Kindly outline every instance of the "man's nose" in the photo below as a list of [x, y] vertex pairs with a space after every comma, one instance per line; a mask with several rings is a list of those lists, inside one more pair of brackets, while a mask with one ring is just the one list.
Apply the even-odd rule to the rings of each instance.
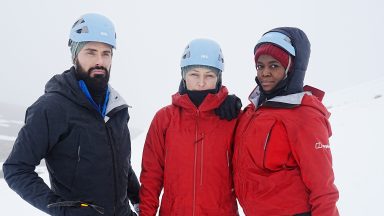
[[104, 65], [104, 59], [102, 55], [97, 55], [96, 60], [96, 64], [101, 66]]

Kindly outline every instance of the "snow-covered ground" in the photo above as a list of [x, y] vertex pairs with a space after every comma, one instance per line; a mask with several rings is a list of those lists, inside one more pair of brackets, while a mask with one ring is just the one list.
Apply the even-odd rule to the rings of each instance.
[[[381, 165], [384, 165], [384, 158], [381, 153], [384, 152], [384, 143], [382, 139], [384, 116], [384, 77], [378, 79], [345, 89], [339, 91], [326, 94], [324, 99], [324, 103], [329, 109], [331, 113], [331, 122], [333, 129], [333, 135], [330, 142], [332, 148], [336, 183], [340, 191], [340, 198], [338, 205], [341, 215], [355, 216], [366, 215], [378, 215], [381, 211], [382, 199], [381, 197], [384, 192], [384, 170]], [[1, 211], [6, 213], [6, 215], [26, 215], [31, 216], [44, 214], [21, 199], [17, 194], [10, 190], [2, 178], [0, 180], [0, 195]], [[142, 150], [147, 127], [132, 140], [132, 159], [133, 167], [137, 174], [140, 175], [140, 167]], [[0, 113], [0, 147], [3, 142], [12, 142], [17, 135], [17, 133], [10, 134], [5, 132], [11, 123], [15, 124], [20, 123], [20, 119], [7, 119], [7, 113]], [[45, 168], [39, 166], [37, 170], [45, 181], [49, 179]]]
[[330, 142], [333, 154], [334, 168], [336, 179], [336, 184], [340, 191], [340, 198], [338, 204], [341, 215], [353, 216], [366, 215], [380, 215], [382, 211], [382, 196], [384, 192], [384, 156], [383, 158], [384, 144], [382, 134], [383, 133], [384, 113], [384, 76], [380, 78], [327, 95], [324, 102], [330, 108], [331, 116], [331, 122], [333, 129], [333, 135]]
[[[0, 195], [1, 211], [2, 213], [0, 215], [9, 216], [39, 216], [48, 215], [34, 207], [26, 202], [10, 189], [5, 181], [1, 177], [0, 184]], [[45, 167], [41, 166], [40, 166], [35, 169], [44, 180], [45, 182], [49, 182], [49, 179], [48, 174]], [[1, 168], [2, 166], [3, 162], [2, 164], [1, 162]]]

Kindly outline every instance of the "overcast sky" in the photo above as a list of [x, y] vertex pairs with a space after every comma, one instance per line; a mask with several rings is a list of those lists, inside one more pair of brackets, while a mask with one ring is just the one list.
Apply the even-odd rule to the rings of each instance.
[[83, 13], [96, 12], [105, 15], [114, 22], [117, 32], [117, 49], [114, 56], [111, 74], [111, 85], [122, 94], [131, 107], [131, 124], [139, 128], [146, 127], [156, 111], [170, 102], [170, 97], [177, 89], [180, 78], [179, 62], [183, 49], [190, 40], [200, 37], [215, 39], [222, 47], [226, 63], [222, 82], [234, 93], [241, 97], [244, 105], [248, 103], [247, 96], [254, 86], [255, 70], [253, 60], [253, 47], [263, 33], [275, 27], [284, 26], [295, 26], [305, 30], [312, 45], [312, 53], [305, 82], [329, 92], [354, 85], [360, 82], [383, 76], [381, 64], [383, 56], [383, 40], [384, 2], [379, 0], [329, 0], [317, 1], [311, 0], [273, 1], [242, 0], [236, 1], [210, 0], [177, 0], [172, 1], [144, 0], [115, 1], [111, 0], [70, 0], [62, 1], [40, 0], [9, 0], [1, 2], [0, 15], [2, 50], [0, 57], [2, 63], [0, 92], [0, 102], [29, 106], [43, 93], [45, 83], [55, 74], [61, 73], [71, 66], [70, 53], [67, 44], [70, 27]]
[[[363, 101], [376, 95], [382, 95], [382, 90], [372, 94], [373, 89], [359, 83], [377, 79], [379, 85], [383, 86], [383, 52], [384, 0], [294, 0], [290, 1], [278, 0], [240, 0], [236, 1], [220, 0], [150, 0], [67, 0], [63, 1], [41, 0], [3, 0], [0, 7], [0, 38], [2, 42], [0, 56], [1, 67], [0, 101], [25, 107], [34, 102], [43, 92], [45, 83], [55, 74], [61, 73], [71, 66], [70, 53], [67, 44], [70, 28], [75, 21], [84, 13], [95, 12], [105, 15], [114, 22], [117, 32], [117, 49], [114, 56], [111, 74], [111, 84], [133, 108], [129, 110], [131, 115], [129, 127], [145, 132], [155, 112], [161, 107], [170, 103], [170, 95], [177, 90], [180, 77], [179, 61], [184, 48], [190, 40], [200, 37], [211, 38], [221, 44], [226, 62], [223, 78], [224, 85], [228, 86], [230, 91], [241, 97], [245, 106], [248, 102], [246, 98], [254, 86], [255, 70], [253, 60], [253, 47], [263, 33], [273, 28], [281, 26], [294, 26], [303, 29], [307, 34], [313, 46], [305, 83], [313, 85], [326, 91], [332, 100], [332, 93], [347, 88], [347, 98], [355, 97], [352, 104], [344, 107], [344, 95], [333, 98], [331, 120], [334, 130], [334, 134], [331, 140], [334, 145], [333, 153], [335, 160], [336, 182], [341, 191], [340, 208], [345, 215], [362, 215], [380, 212], [380, 196], [383, 192], [383, 178], [381, 148], [380, 125], [383, 119], [382, 100]], [[138, 168], [141, 154], [133, 154], [133, 160]], [[142, 145], [144, 134], [140, 134], [139, 138], [132, 141]], [[133, 144], [133, 152], [141, 152], [142, 146]], [[4, 182], [0, 182], [1, 188], [5, 188]]]

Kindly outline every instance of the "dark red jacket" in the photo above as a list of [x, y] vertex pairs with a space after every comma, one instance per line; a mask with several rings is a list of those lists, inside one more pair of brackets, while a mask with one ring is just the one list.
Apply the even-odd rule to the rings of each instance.
[[257, 108], [251, 103], [240, 117], [235, 137], [235, 148], [233, 160], [235, 189], [240, 203], [246, 215], [292, 215], [305, 212], [311, 212], [313, 216], [338, 216], [336, 205], [338, 198], [338, 191], [334, 184], [334, 175], [332, 167], [332, 160], [329, 141], [328, 139], [331, 135], [331, 129], [328, 120], [330, 114], [316, 97], [307, 92], [303, 92], [274, 98], [269, 102], [270, 106], [264, 105]]
[[150, 126], [145, 143], [143, 152], [142, 163], [140, 198], [140, 216], [155, 215], [159, 204], [159, 195], [164, 188], [159, 215], [181, 215], [185, 216], [214, 215], [231, 216], [238, 215], [237, 206], [233, 187], [231, 162], [233, 137], [236, 121], [220, 120], [214, 111], [223, 101], [229, 92], [223, 87], [217, 94], [208, 94], [198, 110], [190, 100], [187, 94], [182, 95], [178, 93], [172, 96], [172, 104], [163, 108], [157, 112]]

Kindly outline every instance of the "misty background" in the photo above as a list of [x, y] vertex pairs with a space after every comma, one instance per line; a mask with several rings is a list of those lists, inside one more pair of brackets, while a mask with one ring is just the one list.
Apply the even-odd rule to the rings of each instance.
[[312, 44], [312, 51], [305, 83], [321, 88], [327, 93], [373, 79], [384, 75], [375, 62], [382, 62], [384, 43], [382, 42], [384, 14], [384, 2], [379, 0], [329, 0], [317, 1], [299, 0], [283, 1], [277, 0], [267, 1], [249, 0], [231, 1], [209, 0], [180, 1], [132, 0], [128, 1], [106, 0], [71, 0], [61, 1], [39, 0], [13, 0], [1, 2], [0, 14], [2, 50], [0, 57], [2, 63], [0, 93], [0, 102], [28, 106], [36, 100], [43, 92], [45, 83], [55, 74], [61, 73], [72, 65], [69, 48], [67, 44], [71, 26], [82, 14], [92, 12], [100, 13], [108, 17], [114, 22], [117, 34], [117, 46], [113, 59], [110, 82], [133, 108], [130, 110], [132, 127], [143, 128], [147, 126], [158, 109], [171, 102], [170, 95], [177, 91], [180, 78], [180, 57], [187, 43], [193, 39], [202, 37], [214, 39], [221, 45], [225, 60], [225, 68], [222, 82], [246, 104], [248, 95], [255, 84], [254, 79], [256, 74], [253, 59], [253, 50], [254, 46], [263, 33], [278, 26], [295, 26], [304, 30]]
[[[244, 106], [249, 103], [247, 97], [255, 85], [254, 78], [256, 74], [253, 59], [253, 48], [263, 33], [275, 27], [286, 26], [298, 27], [305, 31], [311, 43], [311, 55], [305, 83], [326, 91], [324, 103], [332, 114], [331, 119], [333, 130], [331, 142], [336, 180], [340, 193], [339, 208], [341, 215], [367, 215], [381, 212], [381, 196], [384, 192], [383, 143], [381, 136], [384, 118], [384, 76], [382, 67], [383, 47], [384, 2], [379, 0], [356, 0], [322, 1], [300, 0], [282, 1], [276, 0], [268, 1], [248, 0], [230, 1], [210, 0], [178, 1], [134, 0], [128, 1], [106, 0], [59, 1], [39, 0], [7, 0], [2, 2], [0, 9], [0, 18], [2, 49], [0, 53], [1, 68], [0, 103], [0, 166], [7, 157], [24, 119], [25, 109], [44, 93], [44, 84], [54, 75], [61, 73], [72, 65], [70, 53], [67, 43], [71, 25], [83, 14], [93, 12], [103, 14], [114, 22], [117, 33], [117, 48], [114, 52], [110, 83], [131, 106], [129, 127], [132, 133], [132, 160], [136, 175], [140, 174], [141, 155], [147, 129], [156, 111], [171, 102], [171, 95], [177, 91], [180, 78], [180, 57], [188, 42], [196, 38], [211, 38], [221, 45], [225, 60], [225, 69], [223, 73], [223, 83], [232, 92], [241, 98]], [[25, 202], [6, 186], [0, 171], [0, 212], [15, 211], [13, 215], [43, 215]], [[36, 170], [47, 180], [47, 172], [42, 165]]]

